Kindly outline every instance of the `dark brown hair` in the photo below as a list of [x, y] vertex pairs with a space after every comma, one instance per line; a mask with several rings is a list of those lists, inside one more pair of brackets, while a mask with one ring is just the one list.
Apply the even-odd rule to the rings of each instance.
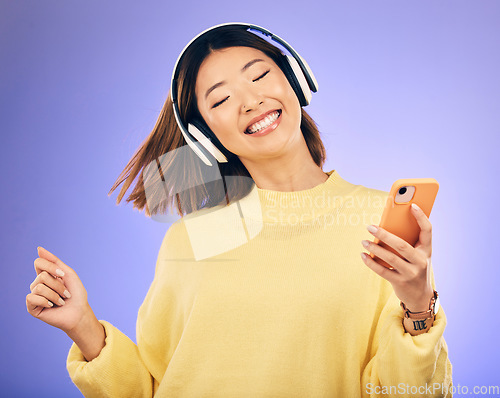
[[[178, 215], [182, 216], [197, 210], [226, 204], [244, 197], [249, 193], [254, 184], [249, 173], [237, 156], [230, 157], [227, 163], [218, 163], [212, 167], [219, 167], [222, 178], [207, 184], [202, 178], [202, 167], [207, 167], [191, 149], [184, 151], [173, 151], [187, 145], [175, 119], [170, 91], [155, 125], [152, 131], [137, 150], [110, 190], [108, 196], [124, 181], [116, 202], [118, 205], [138, 174], [138, 180], [132, 192], [126, 200], [127, 203], [133, 201], [133, 208], [144, 209], [147, 216], [172, 213], [175, 208]], [[185, 125], [196, 116], [201, 118], [197, 105], [195, 94], [196, 77], [201, 64], [206, 57], [214, 51], [230, 47], [244, 46], [258, 49], [275, 61], [279, 65], [280, 50], [262, 38], [248, 31], [243, 27], [227, 26], [214, 31], [207, 32], [202, 38], [195, 41], [185, 52], [179, 64], [178, 93], [178, 103], [181, 119]], [[326, 152], [317, 127], [312, 118], [302, 109], [302, 114], [300, 127], [313, 160], [321, 169], [326, 159]], [[228, 176], [243, 176], [249, 178], [224, 178]]]

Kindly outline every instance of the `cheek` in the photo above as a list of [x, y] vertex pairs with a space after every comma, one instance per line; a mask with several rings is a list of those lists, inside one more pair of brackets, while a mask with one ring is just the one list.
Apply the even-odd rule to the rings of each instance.
[[212, 119], [213, 129], [216, 134], [224, 135], [228, 133], [232, 126], [234, 126], [235, 120], [234, 122], [234, 117], [230, 117], [234, 112], [228, 109], [223, 111], [219, 111], [216, 115], [214, 115]]
[[301, 119], [301, 106], [296, 94], [290, 85], [288, 81], [285, 77], [284, 82], [278, 86], [280, 90], [279, 98], [283, 98], [285, 102], [284, 105], [286, 108], [287, 113], [300, 121]]
[[[296, 108], [300, 108], [300, 104], [296, 95], [290, 84], [284, 75], [275, 82], [277, 83], [272, 85], [275, 95], [282, 99], [286, 102], [285, 106], [290, 107]], [[288, 109], [288, 112], [291, 113], [293, 109]]]
[[211, 130], [222, 143], [225, 147], [232, 146], [229, 144], [238, 138], [238, 134], [235, 134], [235, 130], [237, 130], [238, 126], [237, 122], [237, 118], [235, 118], [236, 112], [234, 109], [230, 109], [229, 104], [224, 104], [220, 106], [226, 105], [226, 108], [215, 113], [205, 119], [208, 125]]

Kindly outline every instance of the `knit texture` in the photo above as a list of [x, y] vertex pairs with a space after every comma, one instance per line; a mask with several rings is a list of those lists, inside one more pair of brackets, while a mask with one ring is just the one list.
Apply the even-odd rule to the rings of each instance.
[[[72, 380], [86, 397], [253, 397], [340, 397], [344, 398], [425, 396], [450, 397], [446, 392], [452, 382], [452, 368], [443, 334], [446, 324], [445, 310], [441, 307], [431, 328], [424, 334], [412, 336], [403, 329], [403, 312], [391, 284], [365, 265], [360, 256], [362, 239], [373, 241], [373, 236], [365, 229], [368, 224], [378, 225], [388, 196], [387, 192], [348, 183], [334, 170], [329, 172], [327, 181], [311, 189], [293, 192], [281, 192], [255, 188], [239, 203], [195, 212], [173, 223], [166, 233], [159, 250], [154, 279], [139, 310], [137, 320], [137, 345], [109, 322], [100, 320], [106, 331], [106, 344], [97, 358], [87, 362], [74, 342], [67, 356], [67, 369]], [[432, 271], [432, 285], [436, 288]]]

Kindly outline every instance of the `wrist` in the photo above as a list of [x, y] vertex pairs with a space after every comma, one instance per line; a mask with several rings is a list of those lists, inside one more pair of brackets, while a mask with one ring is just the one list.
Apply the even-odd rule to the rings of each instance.
[[77, 338], [84, 335], [90, 331], [91, 329], [95, 328], [95, 322], [99, 322], [98, 321], [91, 307], [87, 304], [79, 320], [74, 327], [68, 330], [63, 330], [70, 338], [74, 340], [73, 337]]
[[407, 300], [404, 302], [405, 306], [409, 311], [414, 313], [421, 312], [429, 310], [429, 304], [432, 297], [434, 297], [434, 290], [429, 290], [431, 291], [427, 292], [421, 296], [418, 300], [410, 301], [412, 300]]
[[75, 343], [79, 348], [86, 360], [90, 361], [99, 355], [100, 352], [105, 345], [106, 334], [103, 325], [98, 320], [92, 310], [89, 306], [78, 324], [72, 329], [65, 332]]

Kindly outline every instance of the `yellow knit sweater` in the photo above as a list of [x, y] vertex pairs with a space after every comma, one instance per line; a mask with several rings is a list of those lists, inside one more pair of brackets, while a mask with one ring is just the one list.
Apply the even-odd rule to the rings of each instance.
[[445, 310], [441, 307], [428, 333], [412, 336], [404, 331], [402, 309], [390, 283], [365, 266], [360, 256], [362, 239], [374, 240], [365, 226], [379, 223], [388, 193], [347, 182], [333, 169], [327, 181], [311, 189], [293, 192], [280, 192], [255, 188], [236, 205], [201, 210], [179, 219], [167, 231], [158, 254], [154, 279], [138, 312], [136, 344], [109, 322], [100, 320], [106, 331], [106, 344], [97, 358], [87, 362], [74, 342], [67, 356], [67, 368], [72, 380], [86, 397], [235, 397], [272, 397], [301, 398], [330, 397], [353, 398], [358, 397], [451, 396], [452, 368], [443, 334], [446, 324]]

